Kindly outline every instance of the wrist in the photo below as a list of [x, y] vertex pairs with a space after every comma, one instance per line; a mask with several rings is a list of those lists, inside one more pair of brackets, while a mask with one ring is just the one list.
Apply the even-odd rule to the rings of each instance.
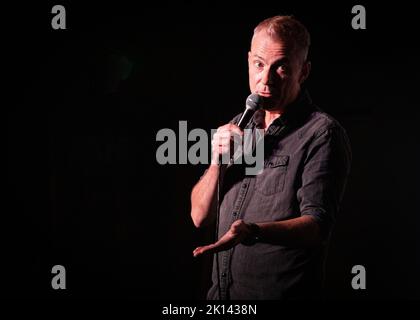
[[255, 223], [247, 223], [248, 233], [248, 234], [242, 242], [242, 244], [247, 245], [252, 245], [260, 241], [261, 232], [261, 228]]

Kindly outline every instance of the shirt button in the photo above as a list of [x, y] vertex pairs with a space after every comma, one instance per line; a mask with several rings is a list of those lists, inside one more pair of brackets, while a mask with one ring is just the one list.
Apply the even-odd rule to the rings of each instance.
[[224, 271], [221, 275], [222, 277], [226, 277], [226, 273]]
[[242, 188], [246, 188], [247, 186], [247, 184], [243, 184], [242, 187]]
[[238, 213], [237, 212], [233, 212], [233, 216], [236, 217]]

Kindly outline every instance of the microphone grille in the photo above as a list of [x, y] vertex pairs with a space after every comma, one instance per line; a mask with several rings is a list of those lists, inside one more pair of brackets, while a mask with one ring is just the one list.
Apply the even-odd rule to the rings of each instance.
[[249, 95], [246, 101], [246, 108], [255, 111], [260, 108], [260, 105], [262, 101], [262, 97], [255, 93]]

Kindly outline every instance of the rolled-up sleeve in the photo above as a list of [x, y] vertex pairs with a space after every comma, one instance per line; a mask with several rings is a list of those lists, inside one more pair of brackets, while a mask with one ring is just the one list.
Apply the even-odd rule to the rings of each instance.
[[297, 194], [301, 215], [309, 215], [315, 218], [319, 225], [323, 238], [328, 236], [334, 223], [341, 201], [350, 169], [351, 159], [351, 150], [347, 135], [342, 127], [338, 126], [334, 126], [321, 130], [315, 134], [313, 139], [308, 148], [304, 162], [301, 182], [301, 186], [298, 190]]

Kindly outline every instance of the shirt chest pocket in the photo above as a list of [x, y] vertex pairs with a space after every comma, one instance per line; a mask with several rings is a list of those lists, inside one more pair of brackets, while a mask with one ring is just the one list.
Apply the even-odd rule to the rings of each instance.
[[265, 161], [264, 166], [264, 170], [260, 174], [256, 176], [255, 189], [260, 193], [267, 195], [272, 195], [279, 192], [283, 191], [289, 158], [289, 156], [285, 155], [274, 155]]

